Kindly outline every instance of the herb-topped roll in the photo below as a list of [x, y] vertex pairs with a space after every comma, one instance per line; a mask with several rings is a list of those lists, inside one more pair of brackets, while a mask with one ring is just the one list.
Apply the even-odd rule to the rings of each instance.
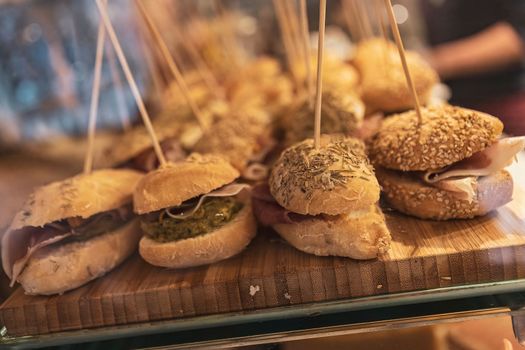
[[313, 140], [309, 139], [290, 147], [283, 152], [271, 172], [269, 183], [269, 192], [263, 187], [256, 188], [253, 195], [256, 214], [262, 224], [272, 226], [282, 237], [299, 250], [322, 256], [330, 255], [343, 256], [359, 259], [369, 259], [374, 258], [388, 250], [391, 238], [382, 214], [377, 205], [380, 189], [372, 167], [365, 154], [363, 145], [358, 139], [322, 135], [320, 149], [315, 149]]
[[256, 234], [256, 225], [248, 196], [243, 196], [242, 191], [249, 186], [232, 182], [239, 176], [239, 172], [224, 159], [216, 156], [204, 156], [194, 153], [183, 162], [169, 164], [146, 175], [139, 183], [134, 193], [134, 210], [140, 215], [141, 225], [144, 235], [140, 242], [139, 249], [141, 255], [145, 260], [153, 265], [172, 268], [182, 268], [207, 264], [223, 260], [239, 253], [247, 246]]

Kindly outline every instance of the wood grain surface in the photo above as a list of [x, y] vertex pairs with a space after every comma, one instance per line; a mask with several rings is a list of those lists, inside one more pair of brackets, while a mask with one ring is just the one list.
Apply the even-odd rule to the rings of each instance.
[[148, 266], [137, 254], [108, 275], [83, 287], [60, 296], [44, 297], [25, 296], [20, 287], [0, 306], [0, 323], [6, 326], [9, 336], [31, 335], [62, 331], [230, 312], [251, 310], [290, 305], [468, 284], [525, 278], [525, 164], [522, 162], [511, 170], [517, 181], [513, 202], [493, 213], [479, 219], [439, 222], [418, 220], [387, 210], [385, 214], [393, 237], [392, 249], [385, 257], [370, 261], [356, 261], [344, 258], [318, 257], [302, 253], [289, 246], [272, 232], [262, 230], [248, 249], [238, 256], [214, 265], [175, 271]]

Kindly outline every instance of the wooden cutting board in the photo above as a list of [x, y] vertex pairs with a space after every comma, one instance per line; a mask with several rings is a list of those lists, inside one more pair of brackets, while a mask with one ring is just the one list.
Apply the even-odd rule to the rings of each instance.
[[302, 253], [289, 246], [271, 232], [263, 231], [242, 254], [226, 261], [208, 266], [177, 271], [158, 268], [148, 265], [136, 254], [108, 275], [83, 287], [60, 296], [44, 297], [25, 296], [20, 287], [0, 306], [0, 322], [11, 336], [32, 335], [61, 331], [179, 318], [307, 303], [468, 284], [525, 278], [525, 166], [514, 168], [514, 177], [522, 182], [516, 184], [513, 202], [495, 212], [479, 219], [444, 222], [422, 221], [387, 210], [386, 218], [393, 237], [392, 249], [389, 254], [377, 260], [359, 262], [347, 258], [318, 257]]

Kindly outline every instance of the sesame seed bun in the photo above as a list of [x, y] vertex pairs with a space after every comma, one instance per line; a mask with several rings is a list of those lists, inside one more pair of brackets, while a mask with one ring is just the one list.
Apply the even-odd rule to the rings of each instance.
[[[75, 217], [87, 218], [99, 213], [119, 208], [130, 202], [133, 190], [138, 182], [144, 176], [139, 172], [127, 169], [103, 169], [94, 171], [89, 175], [80, 174], [62, 181], [54, 182], [36, 189], [29, 197], [15, 217], [8, 231], [13, 231], [28, 227], [42, 227], [46, 224], [60, 220]], [[5, 245], [7, 234], [3, 238], [3, 245]]]
[[248, 198], [244, 201], [244, 206], [238, 214], [234, 217], [232, 221], [210, 233], [191, 238], [164, 243], [156, 242], [145, 235], [141, 240], [139, 246], [139, 251], [144, 260], [153, 265], [158, 266], [172, 268], [183, 268], [208, 264], [223, 260], [233, 256], [241, 252], [251, 241], [256, 235], [257, 227], [255, 219], [252, 212], [251, 202]]
[[367, 210], [352, 212], [351, 214], [327, 217], [314, 218], [292, 224], [280, 224], [272, 226], [278, 233], [294, 247], [304, 252], [321, 256], [341, 256], [364, 260], [373, 259], [386, 252], [390, 248], [391, 237], [382, 213], [377, 206], [373, 205]]
[[288, 210], [305, 215], [316, 215], [320, 214], [337, 215], [357, 210], [366, 209], [378, 201], [380, 189], [371, 166], [365, 154], [362, 142], [356, 139], [337, 136], [322, 135], [320, 149], [316, 150], [314, 146], [314, 140], [308, 139], [289, 148], [284, 151], [272, 169], [269, 181], [270, 190], [273, 196], [280, 205]]
[[136, 250], [141, 234], [137, 220], [135, 219], [114, 231], [97, 236], [88, 240], [48, 246], [37, 251], [30, 259], [18, 279], [26, 294], [35, 295], [43, 295], [60, 294], [66, 291], [74, 289], [102, 276], [120, 264]]
[[134, 211], [139, 214], [143, 214], [178, 205], [187, 200], [210, 192], [232, 182], [240, 175], [238, 171], [230, 165], [228, 161], [218, 156], [203, 156], [195, 152], [187, 158], [184, 162], [176, 163], [168, 163], [168, 165], [160, 168], [145, 175], [137, 185], [133, 195]]
[[504, 170], [492, 175], [478, 178], [475, 188], [476, 196], [470, 204], [468, 201], [459, 199], [452, 193], [426, 184], [411, 174], [380, 168], [376, 168], [376, 174], [388, 201], [392, 207], [403, 213], [424, 219], [444, 220], [453, 219], [465, 219], [483, 215], [504, 205], [512, 200], [513, 184], [512, 178], [508, 172]]
[[389, 169], [408, 171], [425, 171], [444, 167], [471, 156], [475, 153], [481, 151], [495, 142], [501, 136], [503, 125], [500, 120], [487, 114], [468, 109], [447, 105], [436, 107], [422, 108], [423, 122], [420, 127], [414, 110], [387, 118], [383, 123], [379, 131], [369, 142], [369, 155], [373, 163]]

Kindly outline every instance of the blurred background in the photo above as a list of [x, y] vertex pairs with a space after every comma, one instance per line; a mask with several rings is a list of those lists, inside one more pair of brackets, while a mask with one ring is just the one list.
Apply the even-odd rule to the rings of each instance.
[[[12, 146], [32, 140], [46, 140], [62, 135], [83, 135], [86, 127], [94, 64], [97, 27], [99, 22], [96, 7], [93, 0], [29, 0], [7, 1], [0, 1], [0, 146]], [[523, 43], [525, 32], [525, 0], [394, 0], [394, 7], [406, 46], [424, 54], [450, 89], [450, 102], [483, 110], [501, 117], [505, 121], [507, 133], [525, 135], [525, 85]], [[230, 30], [237, 43], [235, 56], [241, 59], [266, 54], [281, 54], [280, 37], [271, 0], [158, 0], [150, 9], [184, 69], [192, 66], [191, 57], [185, 54], [186, 41], [192, 41], [212, 65], [220, 61], [207, 40], [212, 40], [214, 27], [226, 27], [217, 19], [230, 16]], [[140, 87], [151, 105], [159, 103], [160, 91], [166, 87], [165, 69], [144, 33], [145, 29], [131, 3], [126, 0], [109, 0], [108, 9]], [[136, 120], [136, 107], [108, 42], [103, 72], [98, 125], [101, 129], [119, 129], [124, 122]], [[360, 18], [345, 18], [344, 1], [330, 0], [328, 22], [333, 30], [327, 45], [334, 50], [351, 57], [351, 43], [369, 35], [380, 35], [374, 14], [374, 1], [363, 1], [366, 7], [360, 15], [371, 17], [371, 32], [356, 34], [351, 25]], [[310, 27], [313, 32], [317, 26], [317, 1], [309, 1]]]

